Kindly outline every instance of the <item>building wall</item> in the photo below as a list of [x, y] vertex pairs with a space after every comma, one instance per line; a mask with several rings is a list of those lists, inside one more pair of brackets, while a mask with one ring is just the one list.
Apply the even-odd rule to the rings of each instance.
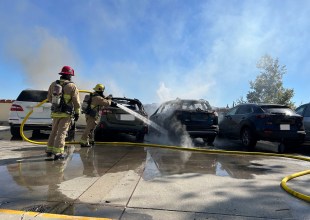
[[12, 103], [13, 100], [8, 100], [0, 99], [0, 125], [4, 125], [8, 124], [9, 111], [11, 107]]

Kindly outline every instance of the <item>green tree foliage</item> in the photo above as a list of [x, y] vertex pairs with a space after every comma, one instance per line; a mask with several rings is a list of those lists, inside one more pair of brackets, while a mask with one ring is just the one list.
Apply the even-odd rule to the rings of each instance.
[[294, 108], [294, 103], [290, 100], [294, 95], [294, 89], [285, 89], [283, 86], [283, 75], [287, 73], [286, 65], [280, 66], [277, 58], [275, 59], [268, 55], [264, 55], [257, 64], [257, 68], [260, 69], [260, 74], [256, 77], [255, 81], [250, 81], [250, 87], [251, 91], [249, 91], [246, 97], [248, 102], [255, 103], [267, 103], [282, 104], [287, 105]]

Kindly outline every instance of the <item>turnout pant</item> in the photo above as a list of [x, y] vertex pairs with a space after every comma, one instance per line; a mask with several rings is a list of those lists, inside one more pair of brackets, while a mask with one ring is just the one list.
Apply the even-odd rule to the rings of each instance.
[[52, 130], [49, 136], [46, 153], [47, 152], [53, 153], [55, 154], [60, 153], [64, 153], [65, 139], [71, 122], [71, 118], [69, 117], [62, 117], [60, 118], [53, 118], [52, 126]]
[[81, 141], [79, 141], [83, 144], [88, 144], [90, 143], [88, 142], [93, 140], [93, 132], [98, 123], [98, 120], [100, 119], [97, 119], [88, 115], [86, 115], [86, 127], [81, 137]]

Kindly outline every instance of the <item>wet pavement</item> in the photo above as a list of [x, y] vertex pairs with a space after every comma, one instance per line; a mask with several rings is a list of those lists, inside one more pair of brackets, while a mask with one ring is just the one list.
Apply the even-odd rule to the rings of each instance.
[[[234, 155], [208, 154], [159, 148], [109, 145], [96, 145], [91, 148], [82, 148], [77, 145], [70, 145], [67, 149], [69, 156], [65, 161], [53, 161], [46, 158], [44, 153], [45, 147], [18, 140], [11, 140], [10, 132], [3, 129], [0, 133], [0, 209], [6, 209], [61, 214], [72, 216], [102, 217], [116, 219], [310, 219], [310, 204], [286, 193], [280, 186], [280, 182], [284, 177], [294, 173], [309, 169], [309, 162], [285, 158], [258, 156]], [[216, 139], [214, 146], [204, 146], [197, 140], [194, 147], [209, 149], [244, 150], [238, 142]], [[288, 186], [303, 194], [310, 195], [310, 176], [304, 176], [288, 182]], [[107, 141], [131, 142], [132, 138], [128, 136], [119, 136]], [[305, 147], [292, 153], [309, 157], [309, 149]], [[271, 149], [269, 143], [258, 143], [258, 151], [266, 151], [266, 148]], [[0, 213], [0, 219], [20, 219], [21, 216], [5, 215]], [[44, 134], [33, 138], [44, 142], [48, 135]], [[154, 143], [154, 139], [147, 136], [145, 142]], [[26, 132], [27, 137], [32, 133]], [[161, 145], [165, 141], [158, 141]]]

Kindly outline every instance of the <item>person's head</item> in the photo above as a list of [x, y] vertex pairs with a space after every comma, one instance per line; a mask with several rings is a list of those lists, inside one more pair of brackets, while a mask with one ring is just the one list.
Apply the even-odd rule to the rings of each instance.
[[61, 78], [64, 79], [71, 80], [71, 77], [74, 76], [74, 69], [69, 66], [64, 66], [59, 74], [60, 76], [61, 74]]
[[102, 84], [98, 84], [93, 88], [94, 90], [94, 91], [102, 96], [103, 96], [103, 93], [105, 89], [105, 86]]

